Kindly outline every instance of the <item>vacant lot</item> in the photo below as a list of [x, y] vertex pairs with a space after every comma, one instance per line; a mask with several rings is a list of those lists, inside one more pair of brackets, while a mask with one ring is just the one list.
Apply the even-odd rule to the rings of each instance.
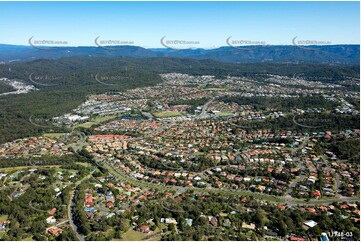
[[214, 115], [222, 117], [231, 115], [235, 115], [233, 113], [229, 112], [221, 112], [217, 113]]
[[210, 91], [227, 91], [227, 89], [225, 88], [207, 88], [203, 90]]
[[119, 116], [115, 115], [110, 115], [108, 116], [99, 116], [91, 120], [93, 122], [98, 123], [110, 120], [111, 119], [113, 119]]
[[64, 133], [46, 133], [42, 136], [46, 137], [53, 138], [58, 138], [64, 135]]
[[92, 119], [88, 122], [83, 123], [75, 126], [76, 127], [89, 128], [94, 125], [107, 121], [113, 119], [117, 117], [117, 115], [111, 115], [109, 116], [98, 116]]
[[7, 220], [8, 219], [8, 215], [0, 215], [0, 223], [1, 223]]
[[157, 118], [164, 118], [173, 117], [182, 116], [182, 114], [178, 111], [162, 111], [160, 112], [153, 112], [152, 114]]
[[131, 229], [130, 228], [127, 232], [122, 235], [122, 240], [129, 241], [139, 241], [147, 237], [147, 234], [145, 233], [138, 232]]
[[81, 123], [83, 124], [76, 125], [76, 127], [89, 128], [97, 123], [93, 122], [87, 122], [85, 123]]

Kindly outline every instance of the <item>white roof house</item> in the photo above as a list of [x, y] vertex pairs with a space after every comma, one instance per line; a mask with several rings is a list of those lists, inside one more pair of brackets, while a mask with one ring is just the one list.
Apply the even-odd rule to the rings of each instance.
[[305, 225], [312, 228], [313, 227], [317, 225], [317, 222], [313, 221], [314, 220], [310, 220], [303, 223], [305, 224]]
[[47, 218], [46, 221], [48, 224], [53, 224], [57, 221], [56, 220], [54, 216], [51, 216]]

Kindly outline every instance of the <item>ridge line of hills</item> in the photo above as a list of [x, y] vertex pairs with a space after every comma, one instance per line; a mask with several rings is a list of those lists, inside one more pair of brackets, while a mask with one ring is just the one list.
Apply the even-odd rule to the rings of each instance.
[[112, 58], [127, 57], [145, 58], [156, 57], [191, 58], [193, 59], [204, 60], [208, 59], [222, 62], [237, 63], [258, 63], [263, 62], [317, 64], [348, 65], [359, 65], [360, 61], [360, 45], [317, 45], [309, 46], [283, 45], [253, 46], [242, 46], [242, 49], [228, 46], [211, 49], [192, 49], [176, 50], [164, 48], [151, 48], [147, 49], [139, 46], [112, 46], [111, 48], [105, 47], [90, 46], [70, 47], [38, 47], [29, 46], [0, 44], [0, 64], [16, 62], [21, 62], [42, 59], [58, 59], [66, 57], [84, 56], [97, 57], [114, 57]]

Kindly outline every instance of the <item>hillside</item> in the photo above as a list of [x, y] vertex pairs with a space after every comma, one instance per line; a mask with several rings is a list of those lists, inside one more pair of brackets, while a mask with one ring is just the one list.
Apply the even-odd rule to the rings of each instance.
[[40, 90], [18, 95], [11, 95], [0, 97], [0, 128], [0, 142], [11, 140], [15, 138], [39, 134], [47, 128], [32, 125], [29, 121], [30, 116], [42, 118], [47, 118], [69, 112], [83, 102], [87, 95], [94, 93], [102, 93], [112, 91], [124, 91], [131, 88], [154, 85], [161, 82], [160, 73], [177, 72], [195, 75], [213, 75], [220, 77], [229, 75], [236, 76], [249, 76], [255, 80], [264, 78], [262, 74], [274, 74], [290, 76], [299, 75], [310, 80], [320, 80], [324, 82], [332, 82], [342, 80], [346, 77], [354, 77], [359, 78], [359, 67], [320, 65], [263, 63], [253, 64], [246, 64], [224, 63], [211, 60], [204, 60], [169, 58], [117, 58], [83, 57], [73, 57], [54, 60], [38, 60], [22, 63], [15, 63], [0, 65], [0, 77], [6, 77], [10, 79], [19, 79], [33, 86]]
[[222, 62], [243, 63], [275, 62], [280, 63], [287, 62], [298, 63], [321, 64], [350, 65], [359, 64], [360, 49], [360, 45], [337, 45], [307, 46], [307, 47], [291, 45], [246, 46], [239, 49], [230, 46], [211, 49], [188, 49], [183, 50], [161, 49], [147, 49], [137, 46], [117, 46], [110, 49], [98, 47], [47, 47], [43, 49], [30, 46], [4, 45], [0, 45], [0, 62], [9, 62], [28, 61], [45, 58], [46, 59], [57, 59], [67, 57], [81, 56], [102, 57], [136, 57], [140, 58], [157, 57], [191, 58], [201, 60], [209, 59]]

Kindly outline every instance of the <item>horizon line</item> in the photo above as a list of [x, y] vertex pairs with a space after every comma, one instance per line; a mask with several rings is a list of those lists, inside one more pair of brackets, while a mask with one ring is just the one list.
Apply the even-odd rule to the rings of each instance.
[[170, 47], [146, 47], [139, 45], [106, 45], [102, 46], [94, 45], [38, 45], [34, 46], [32, 45], [14, 44], [0, 43], [0, 45], [14, 46], [35, 48], [39, 47], [50, 48], [82, 48], [90, 47], [101, 48], [105, 49], [109, 47], [115, 48], [124, 47], [139, 47], [144, 49], [155, 50], [157, 49], [162, 50], [197, 50], [201, 49], [208, 50], [217, 49], [226, 47], [227, 48], [236, 48], [240, 47], [244, 48], [251, 47], [270, 47], [281, 46], [288, 47], [286, 46], [303, 47], [321, 47], [330, 46], [351, 45], [356, 45], [360, 46], [361, 44], [359, 43], [350, 43], [328, 44], [312, 44], [308, 45], [286, 44], [281, 44], [251, 45], [236, 45], [232, 46], [230, 45], [226, 45], [215, 47], [199, 47], [195, 48], [193, 47], [185, 48], [181, 49], [181, 48], [177, 49]]

